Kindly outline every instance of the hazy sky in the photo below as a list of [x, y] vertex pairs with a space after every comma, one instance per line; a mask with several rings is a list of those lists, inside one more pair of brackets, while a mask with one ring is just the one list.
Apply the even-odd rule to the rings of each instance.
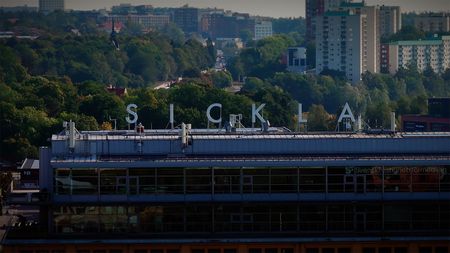
[[[150, 4], [156, 7], [179, 7], [185, 4], [196, 7], [216, 7], [234, 11], [250, 13], [250, 14], [277, 17], [296, 17], [305, 15], [305, 0], [66, 0], [66, 7], [69, 9], [74, 9], [87, 10], [105, 8], [109, 8], [120, 3], [143, 4]], [[403, 11], [415, 11], [419, 12], [428, 11], [450, 11], [450, 0], [365, 0], [370, 5], [400, 5]], [[23, 5], [38, 6], [38, 0], [0, 0], [0, 6], [10, 6]]]

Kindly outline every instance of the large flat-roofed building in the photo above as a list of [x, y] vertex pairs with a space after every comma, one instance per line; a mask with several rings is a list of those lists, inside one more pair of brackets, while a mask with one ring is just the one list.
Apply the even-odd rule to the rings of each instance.
[[48, 13], [53, 12], [58, 10], [60, 11], [64, 11], [65, 9], [65, 0], [39, 0], [39, 11], [44, 13]]
[[404, 131], [412, 132], [433, 131], [450, 131], [450, 98], [429, 98], [428, 101], [428, 115], [402, 115], [402, 126]]
[[200, 17], [198, 8], [188, 7], [189, 6], [185, 6], [180, 8], [175, 8], [173, 14], [173, 20], [176, 25], [182, 30], [186, 33], [195, 33], [199, 32]]
[[450, 133], [308, 133], [288, 132], [273, 128], [263, 131], [253, 129], [219, 130], [191, 130], [182, 126], [181, 130], [118, 131], [78, 132], [72, 125], [69, 129], [51, 137], [51, 147], [40, 148], [40, 185], [42, 194], [47, 194], [47, 198], [41, 197], [41, 228], [11, 229], [4, 242], [3, 252], [68, 252], [197, 253], [229, 253], [392, 252], [448, 252], [450, 245]]
[[446, 32], [450, 32], [450, 13], [431, 13], [427, 14], [423, 14], [416, 17], [414, 17], [414, 26], [419, 29], [426, 32], [435, 32], [439, 33]]
[[102, 17], [101, 19], [105, 21], [110, 22], [112, 23], [113, 19], [116, 22], [120, 22], [120, 23], [125, 25], [125, 27], [128, 23], [132, 23], [141, 25], [143, 29], [160, 29], [169, 24], [170, 20], [170, 16], [168, 15], [163, 15], [143, 14], [130, 14], [126, 15], [110, 15]]
[[389, 72], [393, 74], [397, 72], [399, 68], [407, 68], [411, 65], [414, 65], [420, 72], [430, 67], [435, 73], [444, 73], [450, 66], [450, 36], [442, 36], [427, 40], [407, 41], [402, 41], [394, 42], [389, 44], [389, 49], [384, 52], [390, 55], [385, 57], [389, 62]]

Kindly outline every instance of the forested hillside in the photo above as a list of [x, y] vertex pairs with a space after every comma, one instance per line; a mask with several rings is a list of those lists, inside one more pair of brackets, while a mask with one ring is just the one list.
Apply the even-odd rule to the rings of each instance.
[[[360, 84], [352, 86], [338, 73], [325, 73], [321, 76], [287, 73], [282, 63], [282, 56], [287, 47], [297, 45], [301, 40], [297, 34], [287, 33], [270, 37], [251, 44], [228, 62], [227, 68], [236, 81], [240, 77], [247, 77], [238, 92], [234, 93], [222, 88], [231, 84], [229, 72], [200, 71], [212, 68], [215, 61], [215, 53], [211, 42], [206, 46], [192, 38], [185, 39], [176, 27], [171, 26], [145, 35], [132, 35], [125, 31], [117, 35], [120, 51], [113, 46], [107, 33], [97, 32], [91, 18], [68, 13], [57, 13], [44, 17], [35, 14], [36, 22], [24, 17], [14, 25], [9, 24], [8, 15], [0, 18], [0, 29], [24, 29], [30, 33], [29, 25], [34, 24], [41, 34], [36, 40], [21, 40], [14, 38], [0, 40], [0, 159], [18, 161], [26, 157], [37, 157], [38, 146], [47, 145], [50, 136], [61, 131], [63, 121], [74, 120], [79, 130], [111, 129], [113, 119], [117, 119], [118, 128], [126, 128], [125, 109], [128, 103], [138, 104], [139, 121], [148, 128], [166, 128], [169, 118], [169, 103], [175, 103], [175, 119], [178, 125], [182, 122], [191, 123], [195, 128], [205, 127], [207, 123], [205, 112], [209, 104], [220, 102], [223, 106], [223, 119], [227, 118], [228, 114], [243, 114], [245, 126], [250, 126], [251, 103], [265, 103], [264, 116], [274, 126], [285, 126], [295, 130], [295, 118], [298, 102], [303, 103], [303, 111], [308, 111], [308, 129], [312, 131], [323, 130], [335, 130], [335, 116], [347, 101], [355, 113], [360, 115], [373, 127], [383, 127], [389, 125], [389, 112], [394, 111], [399, 115], [409, 113], [427, 113], [427, 97], [439, 97], [450, 96], [450, 69], [442, 75], [435, 74], [431, 70], [420, 73], [413, 68], [400, 70], [395, 76], [366, 73]], [[152, 89], [155, 82], [175, 79], [184, 76], [183, 81], [168, 89]], [[107, 91], [107, 85], [128, 88], [128, 94], [121, 97]], [[67, 27], [82, 27], [80, 36], [67, 31]], [[63, 20], [57, 24], [49, 22], [57, 17]]]

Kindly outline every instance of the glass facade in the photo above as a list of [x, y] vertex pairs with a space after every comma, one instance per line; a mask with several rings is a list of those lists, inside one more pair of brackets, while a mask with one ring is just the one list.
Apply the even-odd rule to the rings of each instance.
[[76, 206], [60, 206], [53, 209], [54, 232], [61, 233], [134, 233], [162, 234], [167, 233], [240, 233], [253, 232], [269, 234], [327, 233], [332, 234], [352, 233], [369, 234], [403, 232], [409, 231], [434, 233], [438, 234], [450, 230], [450, 203], [446, 202], [436, 203], [405, 203], [304, 203], [280, 203], [275, 205], [266, 203], [229, 203], [205, 204], [200, 203], [152, 205]]
[[248, 194], [261, 193], [265, 194], [306, 193], [359, 193], [382, 192], [450, 192], [450, 166], [442, 166], [440, 167], [342, 167], [294, 168], [137, 168], [123, 169], [75, 168], [59, 168], [54, 170], [54, 193], [58, 195], [90, 195], [94, 194], [107, 195], [135, 195], [158, 194]]

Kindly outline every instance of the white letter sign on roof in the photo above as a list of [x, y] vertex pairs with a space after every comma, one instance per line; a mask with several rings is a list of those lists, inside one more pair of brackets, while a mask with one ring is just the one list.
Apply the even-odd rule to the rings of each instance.
[[135, 124], [137, 122], [138, 118], [138, 116], [136, 112], [130, 109], [134, 108], [132, 109], [136, 110], [137, 109], [137, 105], [135, 104], [129, 104], [126, 109], [126, 110], [128, 113], [128, 114], [133, 116], [133, 119], [129, 119], [131, 118], [128, 116], [126, 118], [127, 123], [131, 124]]
[[351, 110], [348, 104], [349, 103], [346, 103], [343, 110], [340, 115], [338, 120], [339, 124], [342, 120], [342, 119], [346, 118], [350, 118], [352, 122], [355, 122], [355, 119]]

